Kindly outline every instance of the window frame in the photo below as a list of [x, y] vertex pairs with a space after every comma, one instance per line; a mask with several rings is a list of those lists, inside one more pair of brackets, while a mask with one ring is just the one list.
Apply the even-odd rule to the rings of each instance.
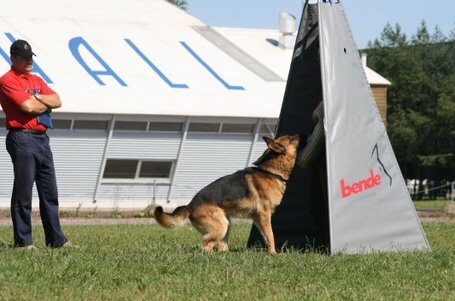
[[[185, 124], [185, 122], [183, 121], [149, 121], [147, 125], [147, 132], [150, 133], [179, 133], [183, 132]], [[170, 125], [174, 126], [178, 125], [179, 127], [179, 129], [178, 130], [172, 129], [161, 129], [157, 130], [152, 128], [153, 127], [152, 124]]]
[[[168, 159], [169, 160], [155, 159], [149, 159], [127, 158], [106, 158], [106, 164], [103, 169], [101, 183], [104, 184], [115, 183], [144, 184], [155, 184], [153, 183], [169, 184], [172, 182], [174, 175], [176, 164], [176, 160]], [[105, 178], [104, 174], [109, 160], [127, 160], [136, 161], [136, 168], [134, 174], [134, 178]], [[143, 162], [167, 162], [171, 164], [169, 172], [169, 176], [167, 178], [155, 177], [140, 177], [141, 170]]]
[[[219, 134], [221, 130], [222, 123], [220, 122], [212, 122], [190, 121], [187, 131], [190, 134], [198, 133], [199, 134]], [[204, 128], [204, 126], [213, 127], [217, 127], [216, 131], [215, 129], [205, 130], [206, 129], [201, 130], [201, 127]]]
[[[72, 123], [72, 125], [71, 130], [78, 131], [103, 131], [105, 132], [109, 130], [110, 122], [112, 121], [108, 120], [100, 120], [82, 119], [74, 119]], [[103, 128], [93, 127], [93, 128], [90, 126], [86, 128], [81, 128], [77, 127], [82, 123], [95, 125], [96, 124], [103, 124], [106, 126]]]
[[[148, 128], [148, 122], [146, 121], [135, 121], [137, 120], [132, 121], [116, 120], [113, 127], [113, 131], [116, 132], [147, 132]], [[130, 127], [128, 129], [128, 125], [132, 126], [136, 125], [140, 125], [143, 127], [140, 129], [138, 129]], [[119, 128], [119, 126], [125, 127], [126, 125], [126, 128]]]
[[[251, 135], [255, 133], [256, 125], [257, 124], [251, 123], [239, 123], [223, 122], [221, 126], [220, 134], [236, 134]], [[232, 130], [236, 128], [242, 128], [242, 130]], [[245, 131], [244, 128], [248, 128], [248, 131]]]

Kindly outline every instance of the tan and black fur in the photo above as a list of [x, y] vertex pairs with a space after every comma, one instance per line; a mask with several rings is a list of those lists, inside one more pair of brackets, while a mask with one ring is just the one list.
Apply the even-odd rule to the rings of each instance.
[[299, 135], [294, 136], [284, 136], [274, 139], [267, 137], [263, 137], [267, 145], [267, 149], [259, 159], [253, 164], [257, 167], [251, 167], [238, 171], [233, 174], [222, 177], [208, 185], [199, 191], [188, 205], [179, 207], [171, 214], [164, 213], [162, 207], [157, 207], [154, 213], [155, 218], [160, 225], [169, 228], [177, 226], [189, 218], [192, 224], [203, 236], [202, 250], [211, 252], [216, 245], [218, 252], [229, 250], [227, 243], [230, 227], [230, 217], [251, 218], [261, 232], [268, 246], [269, 253], [276, 254], [274, 237], [271, 224], [271, 217], [276, 207], [280, 204], [286, 187], [286, 183], [294, 166], [300, 139]]

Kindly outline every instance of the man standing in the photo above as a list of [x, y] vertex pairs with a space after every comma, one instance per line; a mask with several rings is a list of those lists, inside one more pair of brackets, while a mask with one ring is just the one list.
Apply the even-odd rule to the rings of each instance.
[[14, 183], [11, 201], [11, 212], [14, 231], [14, 246], [19, 247], [24, 247], [28, 249], [36, 249], [33, 245], [31, 217], [32, 203], [32, 191], [33, 183], [36, 182], [39, 199], [40, 214], [44, 228], [46, 245], [55, 248], [72, 246], [63, 233], [61, 229], [58, 213], [58, 194], [53, 159], [46, 130], [52, 126], [50, 111], [61, 106], [60, 97], [38, 76], [31, 74], [34, 54], [30, 45], [25, 40], [17, 40], [11, 45], [10, 56], [12, 63], [11, 69], [0, 78], [0, 103], [6, 116], [6, 127], [9, 131], [6, 140], [6, 146], [14, 167]]

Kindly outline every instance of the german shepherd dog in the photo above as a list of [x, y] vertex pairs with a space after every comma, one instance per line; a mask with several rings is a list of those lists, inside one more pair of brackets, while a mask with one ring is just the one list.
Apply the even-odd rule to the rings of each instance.
[[271, 217], [275, 209], [280, 203], [286, 188], [286, 183], [295, 164], [297, 152], [301, 138], [298, 134], [294, 136], [282, 136], [276, 139], [263, 137], [268, 147], [261, 157], [254, 163], [255, 167], [249, 167], [218, 179], [200, 190], [188, 205], [177, 207], [172, 214], [164, 213], [162, 207], [156, 207], [154, 214], [156, 221], [163, 227], [171, 228], [181, 224], [188, 218], [193, 226], [203, 235], [202, 250], [210, 253], [216, 245], [218, 252], [228, 251], [227, 241], [230, 229], [230, 217], [236, 217], [252, 219], [261, 232], [268, 247], [268, 253], [276, 254], [274, 237], [271, 224]]

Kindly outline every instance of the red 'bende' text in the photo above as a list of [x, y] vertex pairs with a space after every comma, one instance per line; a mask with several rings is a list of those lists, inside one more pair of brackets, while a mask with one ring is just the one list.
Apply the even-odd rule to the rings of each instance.
[[346, 198], [350, 196], [351, 194], [355, 194], [360, 193], [368, 189], [370, 189], [381, 184], [381, 177], [379, 174], [375, 175], [373, 169], [370, 169], [370, 177], [368, 178], [352, 184], [353, 185], [346, 184], [344, 179], [341, 179], [340, 182], [342, 197], [342, 198]]

